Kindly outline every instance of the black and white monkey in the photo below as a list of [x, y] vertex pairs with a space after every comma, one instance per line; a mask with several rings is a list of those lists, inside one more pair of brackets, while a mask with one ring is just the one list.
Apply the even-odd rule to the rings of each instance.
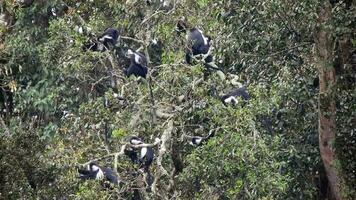
[[[140, 167], [139, 168], [145, 170], [143, 171], [148, 171], [149, 167], [152, 163], [154, 158], [154, 152], [152, 147], [140, 147], [140, 151], [139, 156], [138, 158], [136, 150], [133, 146], [133, 148], [129, 147], [131, 148], [125, 149], [125, 154], [130, 158], [133, 163], [138, 163]], [[136, 136], [132, 136], [129, 141], [131, 145], [140, 145], [145, 144], [142, 139]]]
[[198, 136], [193, 136], [191, 139], [190, 144], [194, 146], [199, 146], [204, 142], [208, 140], [210, 138], [214, 136], [214, 132], [215, 131], [211, 130], [208, 135], [204, 137]]
[[[139, 163], [138, 154], [136, 150], [137, 149], [135, 149], [131, 147], [126, 147], [124, 150], [124, 154], [129, 157], [131, 161], [135, 164], [138, 164]], [[129, 141], [130, 144], [133, 145], [138, 145], [143, 144], [143, 143], [142, 139], [136, 136], [131, 136], [130, 140]]]
[[191, 28], [190, 29], [185, 21], [184, 17], [180, 19], [179, 18], [177, 25], [177, 30], [179, 34], [184, 33], [186, 34], [186, 38], [188, 47], [186, 51], [185, 59], [188, 64], [193, 64], [192, 59], [196, 56], [202, 56], [204, 59], [204, 63], [205, 67], [212, 69], [219, 70], [221, 70], [211, 64], [213, 61], [213, 57], [211, 54], [211, 49], [212, 41], [210, 36], [208, 36], [204, 35], [202, 31], [199, 29], [195, 27]]
[[67, 13], [69, 9], [68, 5], [63, 2], [61, 3], [59, 3], [48, 7], [47, 9], [47, 13], [50, 18], [57, 18], [62, 16]]
[[83, 50], [87, 50], [103, 52], [112, 48], [115, 47], [116, 44], [119, 38], [119, 31], [113, 28], [108, 28], [102, 35], [96, 38], [95, 36], [90, 39], [85, 43], [84, 42]]
[[132, 163], [137, 164], [138, 164], [139, 160], [138, 162], [138, 155], [136, 150], [130, 147], [128, 148], [127, 146], [124, 150], [124, 154], [129, 157], [132, 162]]
[[140, 153], [139, 164], [140, 162], [140, 169], [143, 169], [144, 171], [148, 171], [149, 168], [153, 161], [154, 157], [154, 152], [152, 147], [142, 147]]
[[155, 39], [151, 40], [147, 48], [148, 54], [149, 54], [150, 62], [154, 64], [155, 65], [160, 65], [162, 60], [162, 55], [164, 51], [164, 45], [162, 41], [163, 40], [158, 39]]
[[115, 47], [116, 44], [119, 38], [119, 31], [113, 28], [107, 28], [104, 33], [100, 36], [98, 40], [103, 44], [106, 49], [110, 49], [111, 47]]
[[223, 95], [220, 97], [222, 102], [225, 106], [230, 105], [234, 105], [234, 106], [238, 104], [238, 98], [239, 96], [242, 100], [247, 101], [251, 98], [250, 97], [245, 87], [243, 87], [245, 86], [241, 87], [232, 91], [227, 94]]
[[143, 140], [140, 138], [136, 136], [132, 136], [130, 139], [130, 144], [134, 145], [138, 145], [143, 144]]
[[[129, 157], [132, 162], [132, 163], [137, 164], [139, 164], [138, 155], [136, 154], [138, 154], [136, 150], [137, 149], [135, 149], [131, 147], [126, 147], [124, 151], [124, 154], [128, 157]], [[138, 145], [143, 144], [143, 140], [140, 138], [136, 136], [131, 136], [130, 141], [129, 141], [131, 145]]]
[[103, 52], [104, 50], [104, 46], [100, 42], [95, 39], [91, 38], [86, 41], [82, 47], [83, 51], [88, 51], [86, 50], [95, 51]]
[[146, 0], [146, 4], [149, 6], [153, 5], [154, 6], [159, 6], [159, 9], [165, 9], [163, 10], [171, 9], [170, 3], [171, 5], [171, 0], [158, 0], [160, 1], [154, 0]]
[[101, 180], [110, 181], [108, 182], [115, 184], [113, 185], [117, 185], [119, 184], [119, 180], [118, 177], [114, 171], [109, 168], [105, 167], [101, 167], [94, 163], [90, 163], [87, 168], [88, 169], [79, 169], [78, 171], [80, 175], [79, 178], [82, 180], [88, 180], [90, 179]]
[[124, 74], [128, 77], [130, 77], [132, 75], [138, 76], [144, 78], [146, 78], [148, 70], [147, 65], [147, 60], [145, 56], [141, 53], [134, 51], [133, 52], [130, 48], [127, 52], [126, 56], [130, 59], [130, 64], [128, 68], [124, 69]]

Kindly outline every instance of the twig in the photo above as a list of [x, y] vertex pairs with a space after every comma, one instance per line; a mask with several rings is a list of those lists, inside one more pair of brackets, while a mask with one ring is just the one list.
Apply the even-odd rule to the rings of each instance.
[[155, 12], [151, 15], [143, 20], [141, 23], [141, 25], [145, 23], [149, 20], [156, 15], [161, 14], [167, 15], [171, 13], [175, 10], [176, 6], [176, 4], [173, 0], [173, 8], [167, 12], [161, 11], [163, 10], [159, 11], [159, 10], [161, 7], [161, 6], [155, 10]]
[[144, 19], [141, 23], [141, 25], [142, 25], [148, 21], [150, 19], [156, 15], [160, 13], [165, 13], [162, 11], [157, 11], [160, 9], [158, 8], [152, 15]]
[[114, 157], [114, 171], [117, 172], [118, 163], [118, 159], [119, 155], [123, 155], [124, 153], [125, 148], [126, 150], [126, 144], [122, 146], [120, 152], [115, 154]]
[[90, 85], [93, 85], [91, 87], [91, 91], [93, 91], [95, 86], [102, 81], [111, 77], [108, 76], [104, 76], [106, 77], [101, 77], [100, 79]]
[[120, 36], [120, 38], [128, 40], [130, 40], [140, 43], [144, 44], [146, 43], [142, 40], [136, 39], [131, 37], [125, 36]]

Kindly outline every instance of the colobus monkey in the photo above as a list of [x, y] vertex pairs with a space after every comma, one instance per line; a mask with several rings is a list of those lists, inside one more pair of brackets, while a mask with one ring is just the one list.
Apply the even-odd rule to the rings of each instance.
[[[103, 100], [103, 104], [105, 108], [110, 109], [115, 109], [115, 104], [122, 102], [120, 101], [125, 101], [125, 98], [114, 92], [112, 95], [112, 97], [108, 96], [104, 96], [106, 95], [104, 94]], [[116, 88], [111, 88], [114, 90], [116, 90]], [[104, 90], [103, 93], [105, 93], [105, 92]]]
[[102, 43], [97, 40], [93, 38], [90, 39], [84, 43], [83, 48], [82, 46], [83, 51], [88, 51], [86, 50], [94, 51], [103, 52], [105, 51], [105, 47]]
[[109, 168], [103, 167], [101, 167], [94, 163], [90, 163], [87, 170], [79, 169], [78, 171], [80, 175], [79, 179], [84, 180], [94, 179], [97, 180], [106, 180], [114, 184], [114, 185], [118, 185], [119, 184], [119, 180], [115, 172]]
[[148, 171], [150, 165], [152, 164], [154, 156], [154, 152], [152, 147], [142, 147], [141, 149], [139, 161], [140, 163], [140, 169], [144, 168], [144, 171]]
[[192, 63], [193, 65], [192, 58], [195, 56], [202, 55], [205, 59], [204, 58], [204, 63], [205, 67], [214, 69], [219, 70], [221, 69], [215, 67], [210, 64], [208, 64], [213, 62], [213, 57], [210, 53], [210, 49], [212, 40], [210, 36], [205, 36], [201, 30], [197, 28], [193, 27], [194, 28], [188, 28], [188, 26], [185, 21], [185, 18], [183, 18], [178, 20], [177, 26], [177, 30], [179, 34], [181, 33], [185, 33], [186, 35], [186, 39], [188, 44], [188, 48], [186, 50], [186, 54], [185, 58], [187, 63], [191, 65]]
[[132, 136], [130, 139], [130, 144], [134, 145], [138, 145], [143, 144], [143, 140], [140, 138], [136, 136]]
[[164, 45], [162, 41], [158, 39], [152, 39], [150, 43], [147, 49], [148, 49], [149, 59], [150, 57], [150, 62], [154, 64], [155, 65], [159, 65], [161, 64], [162, 56], [164, 49], [163, 50]]
[[57, 18], [58, 17], [62, 16], [66, 13], [68, 12], [69, 8], [66, 4], [62, 3], [61, 4], [57, 4], [49, 7], [47, 9], [47, 13], [49, 17]]
[[105, 108], [109, 108], [110, 106], [110, 102], [108, 98], [104, 95], [103, 100], [103, 104]]
[[[148, 171], [149, 166], [152, 164], [154, 156], [154, 152], [152, 147], [142, 147], [140, 151], [140, 156], [138, 160], [140, 165], [140, 169], [142, 168], [146, 171]], [[144, 144], [143, 140], [140, 138], [136, 136], [132, 136], [130, 139], [130, 144], [135, 145], [137, 145]], [[128, 155], [135, 164], [136, 160], [137, 155], [134, 149], [129, 149], [128, 151], [127, 149], [126, 155]]]
[[244, 101], [248, 101], [250, 97], [245, 87], [241, 87], [241, 88], [236, 89], [230, 92], [229, 93], [222, 96], [221, 95], [221, 100], [224, 105], [227, 106], [229, 104], [233, 105], [237, 105], [238, 103], [238, 99], [236, 98], [241, 97]]
[[124, 69], [124, 74], [128, 77], [130, 77], [133, 73], [133, 75], [138, 76], [145, 78], [147, 78], [146, 77], [148, 70], [147, 65], [147, 61], [146, 57], [142, 54], [138, 52], [135, 52], [130, 49], [129, 49], [126, 56], [130, 58], [130, 66], [126, 69]]
[[138, 157], [137, 153], [134, 149], [130, 147], [131, 148], [125, 148], [124, 150], [124, 154], [127, 155], [134, 164], [138, 164]]
[[209, 138], [214, 136], [214, 132], [215, 131], [211, 130], [208, 135], [204, 137], [198, 136], [193, 136], [190, 142], [191, 145], [196, 146], [200, 146], [203, 142], [208, 140]]
[[98, 40], [104, 45], [106, 49], [108, 49], [115, 46], [117, 42], [119, 37], [119, 31], [113, 28], [108, 28], [99, 38]]
[[158, 1], [146, 0], [146, 4], [149, 6], [153, 5], [154, 6], [159, 6], [161, 8], [168, 8], [170, 5], [170, 0], [159, 0], [159, 3]]
[[100, 37], [96, 38], [95, 37], [95, 36], [84, 43], [83, 49], [84, 51], [88, 50], [95, 51], [103, 52], [110, 48], [115, 46], [117, 42], [119, 37], [119, 33], [118, 30], [112, 28], [108, 28]]
[[51, 14], [55, 17], [57, 17], [57, 12], [58, 12], [56, 8], [52, 7], [54, 8], [51, 8]]
[[160, 4], [161, 4], [163, 8], [167, 8], [170, 7], [171, 1], [172, 0], [160, 0]]
[[[138, 156], [137, 152], [134, 148], [130, 147], [126, 147], [124, 151], [124, 154], [128, 156], [134, 164], [138, 164]], [[129, 141], [131, 145], [138, 145], [143, 144], [143, 143], [142, 139], [136, 136], [132, 136]]]

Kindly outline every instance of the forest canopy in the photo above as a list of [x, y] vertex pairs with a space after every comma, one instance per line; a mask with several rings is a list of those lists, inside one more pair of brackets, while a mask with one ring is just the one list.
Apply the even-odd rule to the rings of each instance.
[[311, 199], [356, 199], [356, 136], [356, 86], [356, 3], [351, 0], [320, 1], [316, 0], [238, 0], [149, 0], [145, 1], [131, 0], [86, 1], [60, 0], [1, 0], [0, 7], [0, 199]]

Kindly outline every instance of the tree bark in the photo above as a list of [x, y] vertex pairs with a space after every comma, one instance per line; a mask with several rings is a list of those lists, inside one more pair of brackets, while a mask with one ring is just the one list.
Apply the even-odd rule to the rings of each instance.
[[317, 23], [318, 23], [315, 34], [315, 63], [319, 73], [319, 96], [318, 101], [319, 123], [318, 129], [319, 135], [319, 147], [321, 156], [325, 169], [329, 184], [331, 194], [331, 198], [337, 200], [342, 199], [342, 184], [340, 167], [336, 166], [337, 157], [334, 144], [336, 132], [336, 113], [335, 96], [336, 84], [335, 69], [333, 65], [333, 40], [331, 34], [332, 29], [330, 25], [331, 17], [331, 6], [329, 1], [322, 1]]

